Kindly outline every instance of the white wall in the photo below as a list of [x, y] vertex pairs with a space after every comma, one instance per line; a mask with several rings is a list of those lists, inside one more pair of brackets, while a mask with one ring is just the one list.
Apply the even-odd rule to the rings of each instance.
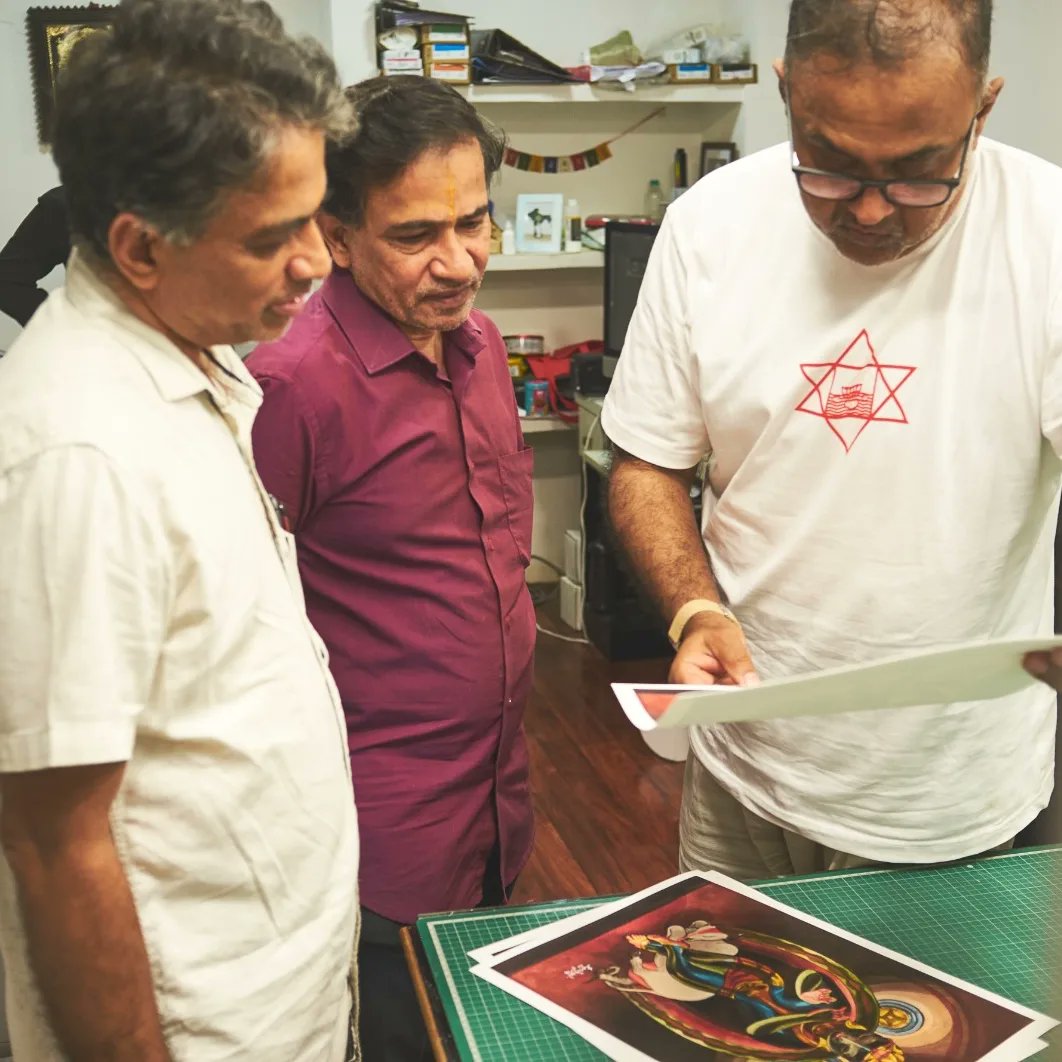
[[[685, 146], [693, 161], [700, 138], [736, 139], [746, 153], [784, 138], [784, 120], [769, 67], [783, 47], [787, 7], [783, 0], [670, 0], [665, 4], [646, 5], [642, 0], [551, 0], [455, 0], [439, 4], [472, 15], [480, 28], [499, 26], [560, 64], [576, 63], [584, 47], [629, 27], [642, 47], [687, 25], [705, 21], [746, 31], [761, 69], [761, 84], [746, 89], [742, 109], [674, 106], [642, 132], [616, 145], [615, 159], [594, 170], [559, 179], [504, 170], [494, 192], [501, 213], [510, 212], [519, 191], [556, 190], [578, 197], [582, 211], [639, 209], [649, 176], [666, 177], [674, 147]], [[990, 135], [1062, 163], [1062, 66], [1055, 61], [1056, 44], [1062, 37], [1062, 4], [1057, 0], [998, 0], [993, 68], [1009, 82], [989, 127]], [[6, 238], [56, 176], [51, 159], [37, 147], [24, 27], [27, 5], [21, 0], [0, 0], [0, 136], [5, 160], [0, 170], [0, 241]], [[507, 129], [514, 144], [526, 150], [554, 154], [591, 147], [646, 114], [646, 105], [600, 104], [559, 108], [548, 105], [491, 105], [487, 113]], [[342, 76], [349, 84], [375, 72], [371, 0], [275, 0], [274, 5], [291, 31], [315, 35], [333, 49]], [[542, 330], [554, 332], [557, 343], [583, 338], [597, 314], [595, 281], [583, 275], [538, 309]], [[499, 312], [508, 328], [523, 319], [528, 293], [506, 280], [484, 294], [484, 307]], [[0, 316], [0, 350], [4, 350], [17, 331], [13, 323]], [[62, 277], [58, 269], [48, 284]], [[501, 302], [511, 292], [510, 307]]]
[[991, 72], [1005, 77], [1006, 85], [987, 128], [987, 135], [1040, 155], [1062, 166], [1062, 110], [1058, 107], [1062, 97], [1062, 66], [1058, 61], [1058, 51], [1062, 36], [1062, 4], [1057, 0], [996, 0], [996, 15]]
[[[28, 5], [20, 0], [0, 0], [0, 142], [3, 162], [0, 166], [0, 244], [6, 241], [41, 193], [54, 186], [58, 180], [55, 168], [49, 155], [38, 147], [25, 28], [25, 17]], [[0, 314], [0, 351], [5, 350], [18, 332], [18, 326], [5, 315]], [[47, 283], [53, 286], [62, 275], [57, 269]], [[70, 0], [71, 5], [86, 6], [88, 0]]]

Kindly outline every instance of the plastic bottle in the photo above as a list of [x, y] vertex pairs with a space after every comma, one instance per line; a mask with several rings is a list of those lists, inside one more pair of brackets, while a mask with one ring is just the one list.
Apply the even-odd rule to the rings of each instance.
[[504, 225], [501, 240], [501, 253], [504, 255], [512, 255], [516, 253], [515, 236], [515, 231], [511, 220], [507, 220]]
[[687, 154], [684, 148], [679, 148], [675, 151], [673, 167], [673, 182], [672, 201], [676, 200], [688, 189], [687, 164]]
[[565, 238], [565, 251], [571, 253], [582, 251], [582, 220], [578, 202], [573, 198], [569, 198], [566, 205], [564, 230]]
[[664, 197], [660, 181], [656, 179], [651, 179], [645, 198], [644, 211], [645, 215], [654, 221], [662, 220], [664, 209]]

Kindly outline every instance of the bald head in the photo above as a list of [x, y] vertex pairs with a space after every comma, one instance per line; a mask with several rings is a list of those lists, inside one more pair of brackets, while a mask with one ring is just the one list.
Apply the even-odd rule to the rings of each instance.
[[792, 0], [787, 38], [786, 65], [791, 71], [798, 64], [818, 58], [855, 65], [868, 63], [883, 68], [900, 66], [930, 50], [937, 50], [943, 44], [953, 47], [981, 84], [987, 76], [991, 40], [992, 0]]

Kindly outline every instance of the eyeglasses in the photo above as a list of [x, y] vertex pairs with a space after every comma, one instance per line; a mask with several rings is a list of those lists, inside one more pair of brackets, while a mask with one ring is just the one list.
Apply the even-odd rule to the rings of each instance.
[[977, 116], [972, 120], [964, 141], [958, 174], [953, 178], [917, 179], [867, 179], [820, 170], [800, 165], [793, 143], [791, 115], [787, 106], [787, 118], [790, 144], [793, 151], [792, 170], [802, 191], [815, 198], [838, 202], [858, 200], [868, 188], [877, 188], [888, 202], [898, 207], [930, 208], [943, 205], [961, 184], [969, 149], [976, 124]]

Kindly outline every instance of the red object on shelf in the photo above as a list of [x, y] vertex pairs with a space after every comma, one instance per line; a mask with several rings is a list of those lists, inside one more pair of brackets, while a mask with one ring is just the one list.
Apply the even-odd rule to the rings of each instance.
[[587, 353], [602, 353], [605, 348], [601, 340], [590, 340], [557, 349], [550, 354], [538, 356], [524, 356], [535, 379], [548, 381], [549, 386], [550, 406], [554, 413], [566, 423], [574, 424], [578, 420], [576, 403], [560, 393], [557, 387], [557, 380], [570, 375], [572, 355]]

